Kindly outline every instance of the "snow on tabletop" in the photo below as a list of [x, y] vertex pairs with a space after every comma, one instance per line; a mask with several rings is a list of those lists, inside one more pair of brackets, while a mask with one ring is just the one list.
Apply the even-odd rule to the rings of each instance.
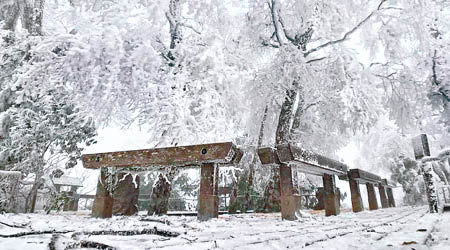
[[[448, 249], [450, 234], [450, 214], [427, 214], [427, 207], [400, 207], [353, 213], [345, 209], [339, 216], [325, 217], [323, 212], [303, 211], [303, 215], [298, 221], [281, 221], [279, 213], [267, 214], [256, 213], [250, 214], [220, 215], [219, 218], [204, 222], [197, 221], [196, 217], [172, 216], [157, 217], [140, 215], [127, 217], [118, 216], [108, 219], [99, 219], [91, 218], [88, 211], [53, 213], [49, 215], [41, 214], [0, 214], [0, 222], [18, 225], [26, 225], [25, 228], [14, 228], [0, 224], [0, 235], [9, 235], [21, 232], [49, 230], [62, 231], [90, 232], [102, 230], [136, 230], [152, 228], [179, 233], [178, 237], [172, 237], [150, 234], [128, 236], [80, 234], [77, 239], [99, 242], [121, 249], [221, 249], [300, 249], [412, 249]], [[46, 234], [9, 238], [0, 237], [1, 250], [46, 249], [52, 234]], [[69, 242], [73, 242], [73, 232], [60, 234], [57, 246]]]

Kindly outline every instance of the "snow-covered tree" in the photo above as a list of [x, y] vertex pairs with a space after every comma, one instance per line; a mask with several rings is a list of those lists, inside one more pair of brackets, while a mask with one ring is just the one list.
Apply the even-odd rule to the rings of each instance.
[[[29, 22], [24, 26], [26, 33], [16, 33], [14, 28], [1, 32], [0, 59], [1, 57], [0, 88], [1, 103], [0, 112], [2, 130], [0, 144], [0, 155], [1, 169], [21, 171], [22, 175], [20, 184], [24, 187], [21, 190], [26, 202], [25, 211], [33, 211], [36, 198], [37, 191], [44, 183], [43, 178], [47, 177], [54, 168], [61, 167], [61, 161], [65, 161], [65, 167], [73, 167], [81, 154], [82, 143], [91, 144], [96, 131], [93, 120], [87, 113], [82, 110], [71, 89], [64, 85], [53, 83], [50, 76], [45, 74], [45, 68], [42, 68], [41, 77], [29, 75], [29, 69], [40, 64], [46, 59], [34, 51], [45, 38], [41, 37], [41, 29], [43, 1], [34, 1], [29, 13], [21, 7], [22, 15], [22, 23]], [[31, 3], [25, 0], [24, 4]]]

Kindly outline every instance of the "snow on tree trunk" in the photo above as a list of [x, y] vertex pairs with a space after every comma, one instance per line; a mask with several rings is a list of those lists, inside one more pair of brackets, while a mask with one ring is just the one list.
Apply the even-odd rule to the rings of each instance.
[[148, 215], [162, 215], [167, 214], [168, 208], [168, 203], [170, 195], [171, 189], [171, 184], [167, 179], [165, 175], [161, 173], [160, 175], [159, 173], [158, 179], [155, 183], [152, 189], [152, 193], [149, 207], [148, 211]]
[[436, 188], [433, 181], [433, 170], [431, 162], [427, 162], [425, 163], [421, 163], [421, 168], [423, 175], [424, 180], [426, 189], [426, 193], [429, 206], [429, 211], [430, 213], [434, 213], [438, 212], [437, 195]]
[[[294, 105], [298, 91], [298, 83], [295, 79], [292, 84], [291, 89], [286, 90], [286, 94], [284, 102], [281, 107], [278, 123], [276, 131], [276, 136], [275, 145], [284, 144], [289, 142], [290, 136], [291, 125], [293, 120], [293, 116], [295, 107]], [[265, 199], [264, 210], [268, 211], [278, 212], [280, 208], [280, 172], [279, 167], [272, 167], [273, 185], [268, 185], [265, 191]], [[267, 195], [271, 197], [266, 196]]]
[[41, 36], [42, 34], [42, 23], [44, 6], [45, 0], [25, 0], [24, 2], [23, 0], [22, 13], [23, 11], [22, 22], [23, 28], [27, 30], [31, 35], [36, 36]]
[[293, 119], [294, 110], [295, 108], [294, 104], [298, 93], [298, 83], [295, 79], [292, 84], [291, 89], [286, 90], [286, 94], [285, 99], [281, 107], [278, 123], [276, 131], [276, 138], [275, 143], [276, 145], [288, 143], [290, 138], [290, 132]]
[[437, 212], [437, 194], [435, 185], [433, 181], [433, 165], [432, 167], [433, 162], [438, 160], [440, 158], [430, 157], [431, 156], [428, 140], [426, 134], [422, 134], [417, 136], [412, 139], [413, 147], [416, 160], [420, 160], [420, 166], [421, 170], [424, 180], [426, 190], [426, 194], [429, 206], [429, 212], [433, 213]]

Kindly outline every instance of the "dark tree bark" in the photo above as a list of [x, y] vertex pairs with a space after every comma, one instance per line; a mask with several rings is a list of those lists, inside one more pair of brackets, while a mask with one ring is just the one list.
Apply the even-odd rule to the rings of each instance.
[[18, 3], [14, 1], [10, 3], [5, 3], [3, 6], [0, 2], [0, 21], [4, 21], [4, 25], [0, 28], [7, 30], [14, 31], [16, 25], [20, 15], [20, 11]]
[[154, 215], [152, 214], [161, 215], [167, 214], [169, 197], [170, 197], [171, 187], [170, 183], [163, 174], [159, 174], [158, 179], [154, 185], [152, 191], [152, 193], [149, 207], [148, 211], [148, 215]]
[[421, 162], [420, 165], [421, 168], [424, 181], [429, 208], [429, 212], [432, 213], [437, 213], [438, 211], [438, 207], [437, 194], [436, 187], [433, 181], [433, 173], [432, 175], [433, 170], [431, 164], [432, 163], [425, 163]]
[[181, 27], [180, 20], [180, 13], [181, 9], [180, 2], [179, 0], [170, 0], [169, 6], [169, 10], [170, 11], [166, 12], [166, 16], [169, 22], [170, 41], [169, 49], [167, 54], [167, 58], [169, 61], [169, 66], [173, 67], [174, 66], [176, 65], [176, 56], [175, 49], [181, 41], [182, 39]]
[[43, 15], [45, 0], [21, 0], [22, 6], [21, 5], [22, 10], [22, 24], [23, 28], [27, 30], [30, 35], [37, 36], [42, 36], [42, 25]]
[[[231, 214], [233, 214], [237, 212], [237, 209], [239, 205], [238, 202], [237, 198], [238, 196], [238, 186], [239, 180], [237, 176], [236, 176], [236, 180], [233, 176], [232, 187], [230, 194], [229, 207], [228, 212]], [[237, 173], [235, 174], [237, 175]]]
[[139, 176], [134, 176], [127, 173], [121, 172], [118, 177], [119, 181], [118, 185], [113, 194], [113, 204], [112, 213], [115, 215], [124, 215], [128, 216], [136, 214], [138, 211], [138, 204], [139, 190], [140, 180]]
[[[276, 131], [276, 136], [275, 145], [284, 144], [289, 142], [290, 138], [291, 126], [293, 121], [295, 110], [295, 101], [298, 94], [298, 87], [299, 83], [296, 79], [292, 84], [291, 89], [286, 90], [286, 96], [284, 101], [281, 107], [278, 123]], [[280, 206], [280, 171], [278, 167], [272, 167], [273, 183], [273, 187], [269, 185], [266, 188], [265, 195], [265, 210], [269, 209], [269, 211], [278, 212], [277, 208], [281, 207]], [[271, 187], [275, 191], [269, 190]], [[266, 195], [270, 195], [273, 197], [267, 197]], [[274, 208], [274, 210], [270, 210], [270, 208]]]
[[37, 198], [37, 194], [38, 190], [43, 184], [43, 180], [41, 180], [40, 178], [36, 180], [32, 187], [30, 192], [27, 197], [26, 202], [26, 207], [25, 205], [26, 212], [33, 213], [34, 213], [35, 209], [35, 206]]
[[299, 84], [297, 80], [294, 80], [291, 89], [286, 90], [286, 94], [285, 99], [281, 107], [276, 133], [276, 138], [275, 143], [276, 145], [288, 143], [290, 138], [291, 127], [295, 111], [295, 107], [294, 106], [295, 102], [298, 92], [298, 88]]
[[[281, 211], [280, 195], [279, 178], [279, 174], [278, 177], [276, 176], [271, 180], [269, 182], [265, 190], [264, 197], [264, 204], [263, 211], [266, 212], [270, 212]], [[278, 187], [275, 186], [275, 183], [278, 183]]]

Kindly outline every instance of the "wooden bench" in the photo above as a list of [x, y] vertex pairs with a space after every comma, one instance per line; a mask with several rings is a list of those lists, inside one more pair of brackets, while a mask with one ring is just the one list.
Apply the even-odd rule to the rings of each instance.
[[335, 175], [343, 175], [347, 173], [348, 168], [345, 164], [315, 153], [300, 148], [291, 144], [276, 145], [276, 148], [262, 148], [258, 149], [258, 153], [260, 160], [263, 165], [272, 165], [279, 166], [280, 170], [281, 204], [281, 208], [282, 218], [288, 220], [292, 220], [296, 219], [295, 213], [300, 209], [300, 196], [296, 195], [293, 187], [292, 176], [292, 167], [296, 167], [299, 171], [310, 174], [322, 176], [323, 183], [325, 194], [325, 210], [326, 216], [334, 215], [338, 215], [340, 212], [339, 198], [337, 192], [335, 181]]
[[141, 171], [146, 168], [161, 169], [169, 167], [201, 167], [200, 193], [198, 203], [198, 220], [205, 220], [218, 217], [218, 167], [224, 165], [238, 164], [242, 156], [242, 152], [232, 142], [225, 142], [223, 143], [218, 143], [173, 147], [125, 151], [83, 155], [82, 160], [85, 168], [94, 169], [101, 168], [101, 173], [97, 187], [97, 192], [93, 207], [92, 215], [96, 217], [106, 218], [112, 216], [112, 208], [113, 202], [111, 190], [108, 190], [108, 186], [104, 185], [113, 174], [111, 169], [125, 169], [128, 171]]
[[[352, 204], [353, 212], [359, 212], [364, 210], [360, 191], [359, 184], [365, 184], [367, 188], [369, 207], [370, 210], [374, 210], [378, 209], [378, 205], [376, 196], [374, 188], [374, 185], [379, 185], [381, 182], [381, 178], [377, 175], [371, 173], [360, 169], [350, 169], [347, 174], [348, 175], [343, 175], [338, 178], [349, 181], [350, 187]], [[386, 193], [382, 199], [386, 199]]]
[[[386, 179], [382, 179], [381, 183], [379, 187], [383, 187], [387, 194], [387, 205], [386, 207], [395, 207], [395, 200], [394, 200], [392, 188], [394, 188], [397, 186]], [[384, 209], [385, 207], [385, 205], [383, 205], [383, 200], [382, 203]], [[381, 191], [380, 192], [381, 194]]]

